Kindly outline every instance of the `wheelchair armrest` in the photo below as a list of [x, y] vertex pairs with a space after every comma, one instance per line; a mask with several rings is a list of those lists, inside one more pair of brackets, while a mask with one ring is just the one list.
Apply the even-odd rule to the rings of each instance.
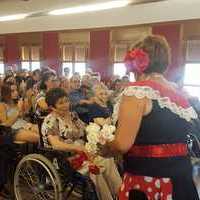
[[73, 174], [76, 172], [71, 166], [71, 165], [68, 159], [71, 155], [71, 152], [61, 151], [48, 148], [39, 148], [40, 154], [44, 155], [46, 157], [53, 163], [57, 170], [58, 170], [62, 173], [60, 174], [66, 174], [65, 177]]

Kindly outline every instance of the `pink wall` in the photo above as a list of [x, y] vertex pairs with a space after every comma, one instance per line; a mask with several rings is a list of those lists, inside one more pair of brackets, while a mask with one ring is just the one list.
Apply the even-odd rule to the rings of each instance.
[[59, 41], [59, 37], [58, 32], [44, 32], [43, 35], [43, 55], [44, 61], [43, 66], [47, 66], [53, 69], [58, 73], [60, 72], [61, 68], [60, 56]]
[[[89, 64], [93, 69], [95, 71], [99, 72], [104, 80], [108, 80], [108, 79], [112, 74], [112, 65], [110, 57], [110, 30], [102, 30], [98, 31], [90, 31], [90, 43]], [[156, 25], [152, 27], [152, 33], [155, 34], [164, 35], [168, 41], [171, 47], [172, 51], [172, 63], [169, 67], [167, 74], [166, 72], [167, 77], [171, 80], [175, 80], [182, 73], [183, 69], [182, 65], [181, 42], [181, 24], [168, 24], [166, 25]], [[42, 52], [44, 60], [43, 66], [48, 66], [55, 70], [59, 73], [61, 72], [60, 51], [59, 46], [59, 32], [44, 32], [43, 35], [43, 52]], [[20, 51], [18, 43], [18, 34], [10, 34], [4, 36], [4, 40], [5, 48], [5, 60], [6, 66], [12, 66], [20, 64]]]
[[5, 45], [4, 58], [6, 67], [8, 66], [12, 66], [14, 70], [15, 69], [20, 65], [20, 51], [17, 39], [17, 35], [15, 34], [11, 34], [13, 35], [6, 35], [5, 38]]
[[108, 30], [103, 30], [99, 31], [91, 31], [90, 34], [90, 56], [89, 54], [90, 65], [94, 71], [99, 72], [104, 80], [106, 80], [111, 76], [112, 72], [111, 64], [110, 59], [110, 31]]
[[0, 37], [0, 44], [1, 46], [4, 45], [5, 41], [4, 37]]
[[182, 62], [181, 43], [181, 24], [169, 24], [165, 25], [157, 25], [152, 27], [152, 33], [165, 36], [165, 37], [169, 43], [170, 47], [171, 47], [172, 59], [171, 65], [168, 68], [166, 75], [170, 80], [175, 80], [181, 75], [183, 71]]

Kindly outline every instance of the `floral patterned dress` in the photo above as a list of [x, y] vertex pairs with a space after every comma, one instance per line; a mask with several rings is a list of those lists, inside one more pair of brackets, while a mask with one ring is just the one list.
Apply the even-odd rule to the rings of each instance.
[[82, 139], [82, 138], [84, 135], [84, 123], [80, 120], [78, 118], [74, 113], [71, 113], [72, 124], [74, 124], [72, 126], [68, 125], [62, 118], [58, 116], [53, 113], [50, 113], [44, 120], [43, 124], [42, 125], [42, 137], [44, 145], [44, 147], [49, 148], [51, 148], [51, 144], [48, 141], [48, 136], [51, 135], [58, 135], [60, 139], [61, 140], [67, 143], [75, 143], [80, 144], [84, 142]]
[[[48, 148], [52, 148], [51, 144], [48, 141], [48, 136], [52, 135], [56, 136], [55, 135], [59, 136], [60, 140], [67, 143], [71, 143], [79, 145], [83, 145], [85, 141], [81, 139], [84, 135], [84, 123], [80, 120], [78, 118], [76, 114], [74, 113], [70, 113], [71, 115], [72, 122], [72, 126], [68, 125], [62, 118], [58, 116], [53, 113], [50, 113], [44, 120], [41, 132], [42, 132], [44, 147]], [[93, 182], [92, 182], [88, 176], [83, 176], [79, 173], [75, 173], [79, 180], [80, 180], [85, 183], [84, 184], [83, 199], [92, 200], [98, 200], [95, 187]], [[79, 168], [82, 164], [87, 158], [84, 153], [79, 153], [81, 154], [76, 154], [73, 156], [65, 158], [70, 162], [70, 163], [73, 169], [78, 170], [75, 168]]]

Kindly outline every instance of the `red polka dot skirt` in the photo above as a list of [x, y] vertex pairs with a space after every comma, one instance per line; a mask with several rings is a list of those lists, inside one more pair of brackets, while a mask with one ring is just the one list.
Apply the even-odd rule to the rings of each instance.
[[172, 184], [170, 178], [159, 178], [143, 176], [137, 176], [126, 173], [123, 179], [123, 183], [120, 189], [119, 196], [119, 200], [129, 200], [129, 195], [130, 191], [134, 190], [138, 190], [144, 193], [148, 199], [149, 200], [172, 200]]

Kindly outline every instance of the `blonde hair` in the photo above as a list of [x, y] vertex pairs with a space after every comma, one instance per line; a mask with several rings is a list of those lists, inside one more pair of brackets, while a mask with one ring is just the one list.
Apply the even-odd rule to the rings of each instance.
[[106, 85], [100, 82], [100, 83], [95, 85], [95, 87], [94, 85], [92, 89], [95, 93], [96, 90], [101, 90], [102, 89], [108, 91], [108, 89]]

